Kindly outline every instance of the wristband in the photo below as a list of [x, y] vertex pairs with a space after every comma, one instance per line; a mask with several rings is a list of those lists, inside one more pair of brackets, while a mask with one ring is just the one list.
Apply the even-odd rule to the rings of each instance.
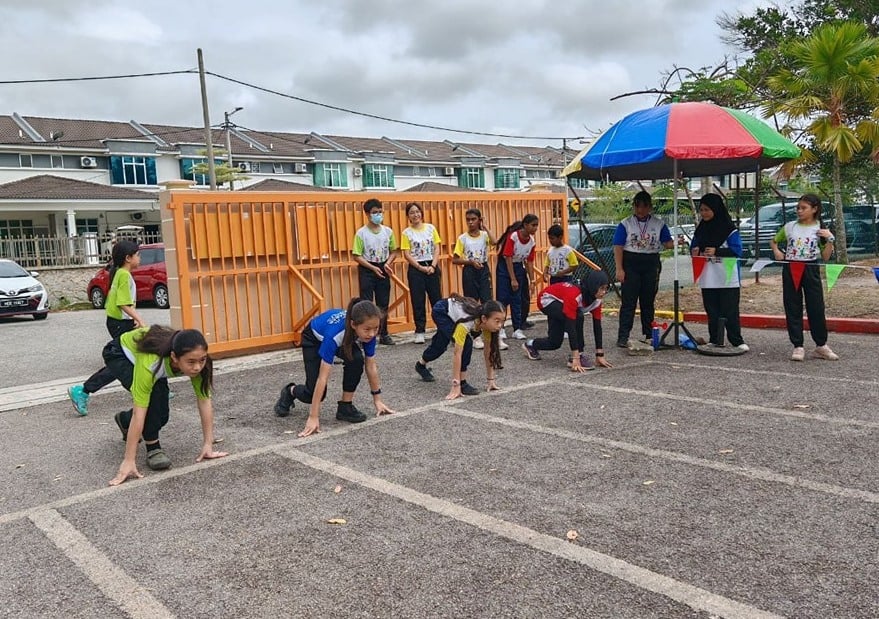
[[376, 395], [380, 395], [382, 392], [381, 388], [378, 388], [378, 389], [370, 391], [371, 395], [376, 396]]

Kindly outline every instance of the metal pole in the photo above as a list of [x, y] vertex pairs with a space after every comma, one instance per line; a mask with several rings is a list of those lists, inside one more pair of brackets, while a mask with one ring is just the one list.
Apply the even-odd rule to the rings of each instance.
[[231, 126], [229, 118], [230, 116], [229, 112], [224, 112], [225, 124], [225, 136], [227, 155], [227, 160], [229, 168], [230, 177], [229, 178], [229, 190], [234, 191], [234, 183], [232, 169], [231, 133]]
[[206, 84], [202, 49], [198, 47], [197, 51], [198, 65], [203, 113], [207, 158], [208, 162], [209, 182], [211, 191], [217, 189], [211, 129], [209, 110], [208, 106]]

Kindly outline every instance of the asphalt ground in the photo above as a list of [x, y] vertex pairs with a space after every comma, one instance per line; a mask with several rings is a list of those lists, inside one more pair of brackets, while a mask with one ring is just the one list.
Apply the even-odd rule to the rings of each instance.
[[[399, 412], [356, 425], [337, 422], [332, 413], [341, 382], [340, 368], [333, 374], [319, 436], [298, 440], [307, 407], [298, 404], [289, 418], [276, 418], [270, 410], [283, 383], [303, 378], [298, 353], [287, 351], [221, 362], [216, 382], [216, 429], [231, 457], [195, 465], [201, 437], [194, 397], [186, 382], [174, 382], [171, 420], [161, 436], [174, 465], [170, 472], [149, 472], [140, 453], [142, 479], [109, 489], [124, 447], [111, 415], [128, 405], [127, 393], [109, 388], [92, 398], [89, 417], [80, 418], [48, 380], [17, 386], [22, 402], [39, 399], [39, 406], [0, 408], [0, 607], [8, 617], [447, 617], [871, 617], [879, 615], [879, 466], [874, 455], [879, 428], [876, 336], [831, 334], [830, 343], [842, 360], [792, 362], [785, 332], [745, 330], [752, 352], [728, 359], [670, 349], [635, 357], [616, 347], [607, 350], [614, 367], [574, 376], [564, 368], [565, 350], [545, 353], [542, 361], [528, 361], [515, 345], [505, 354], [499, 392], [445, 402], [451, 365], [449, 353], [433, 364], [437, 383], [421, 383], [412, 369], [421, 346], [379, 347], [378, 359], [385, 401]], [[481, 357], [475, 356], [470, 382], [484, 386]], [[355, 401], [363, 410], [373, 412], [365, 382]], [[604, 329], [611, 342], [617, 325], [611, 316]]]

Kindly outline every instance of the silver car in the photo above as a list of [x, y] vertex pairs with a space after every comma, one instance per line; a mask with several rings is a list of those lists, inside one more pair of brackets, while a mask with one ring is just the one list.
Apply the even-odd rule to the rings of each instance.
[[19, 315], [32, 315], [36, 321], [47, 318], [49, 311], [49, 297], [48, 292], [36, 278], [38, 274], [34, 272], [28, 272], [13, 260], [0, 259], [0, 317]]

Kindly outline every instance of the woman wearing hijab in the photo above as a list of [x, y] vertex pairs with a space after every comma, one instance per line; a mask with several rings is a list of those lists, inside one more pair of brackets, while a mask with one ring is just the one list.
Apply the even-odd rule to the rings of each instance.
[[[703, 302], [708, 321], [710, 344], [722, 346], [724, 338], [720, 325], [721, 319], [725, 319], [726, 336], [731, 345], [745, 351], [749, 350], [742, 337], [739, 312], [741, 279], [739, 259], [742, 255], [742, 241], [720, 195], [709, 193], [701, 197], [699, 207], [701, 221], [695, 230], [691, 246], [691, 255], [704, 257], [706, 261], [698, 281], [702, 291]], [[724, 262], [723, 258], [734, 258], [736, 263]]]

